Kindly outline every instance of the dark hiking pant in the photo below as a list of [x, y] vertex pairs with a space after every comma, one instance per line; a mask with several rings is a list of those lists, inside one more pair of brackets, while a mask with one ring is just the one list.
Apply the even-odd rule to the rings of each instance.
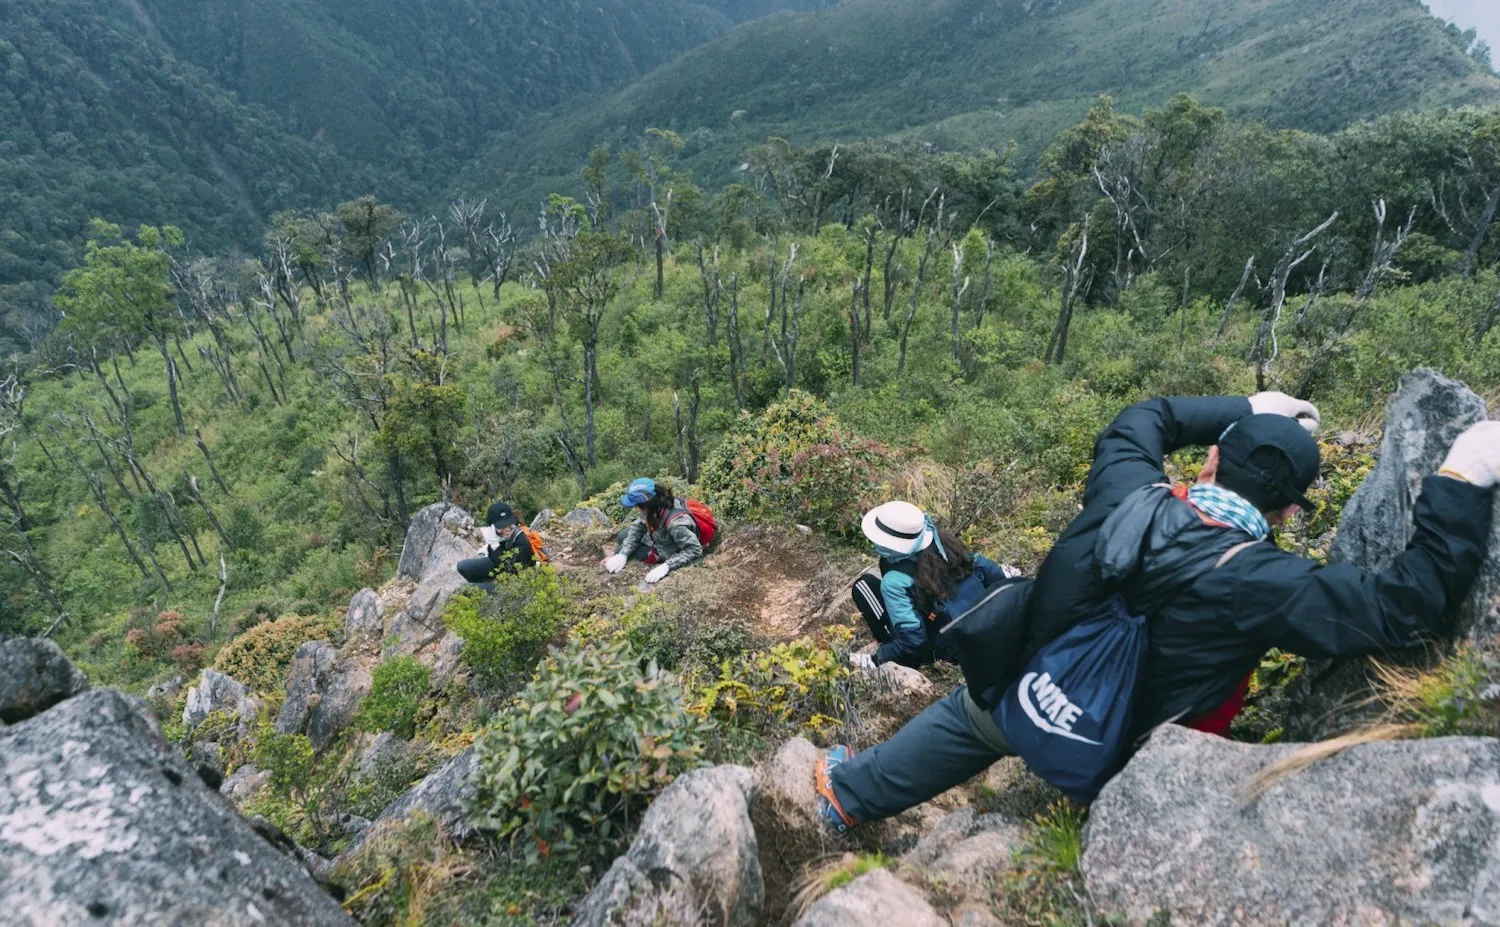
[[831, 776], [834, 791], [844, 811], [857, 821], [867, 822], [888, 818], [928, 800], [978, 775], [999, 759], [1016, 754], [990, 716], [969, 698], [966, 686], [960, 686], [904, 726], [892, 738], [835, 767]]
[[893, 639], [890, 619], [885, 607], [881, 590], [881, 577], [873, 573], [865, 573], [856, 580], [851, 590], [851, 596], [857, 610], [867, 625], [874, 639], [879, 643], [883, 644]]

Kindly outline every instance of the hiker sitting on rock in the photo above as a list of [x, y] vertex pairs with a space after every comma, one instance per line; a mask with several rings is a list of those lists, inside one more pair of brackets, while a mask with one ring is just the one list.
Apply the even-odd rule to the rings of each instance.
[[1019, 574], [980, 555], [971, 554], [957, 536], [936, 527], [931, 519], [909, 502], [893, 501], [872, 509], [863, 517], [862, 528], [879, 558], [879, 573], [865, 573], [855, 582], [851, 592], [854, 604], [880, 646], [873, 655], [852, 653], [849, 661], [858, 668], [871, 668], [891, 661], [911, 668], [925, 665], [942, 655], [937, 648], [939, 629], [978, 603], [987, 590]]
[[646, 477], [631, 482], [620, 502], [624, 507], [640, 510], [640, 517], [619, 534], [616, 553], [603, 561], [603, 568], [610, 573], [619, 573], [631, 559], [654, 566], [644, 580], [649, 584], [655, 584], [667, 576], [670, 571], [690, 565], [701, 559], [718, 530], [712, 513], [705, 504], [689, 499], [678, 500], [669, 486]]
[[485, 547], [479, 556], [459, 561], [457, 571], [471, 583], [493, 592], [492, 577], [499, 572], [514, 573], [540, 562], [547, 562], [548, 556], [539, 534], [523, 526], [509, 503], [497, 502], [489, 507], [485, 524], [480, 528], [485, 540]]
[[[1033, 585], [1014, 644], [988, 655], [1010, 675], [999, 684], [982, 688], [961, 685], [881, 744], [857, 756], [837, 746], [820, 758], [815, 774], [821, 818], [836, 831], [895, 815], [975, 776], [1000, 758], [1049, 741], [1058, 753], [1099, 746], [1104, 736], [1082, 705], [1093, 704], [1087, 694], [1023, 672], [1088, 619], [1113, 594], [1148, 632], [1132, 672], [1138, 684], [1125, 708], [1130, 729], [1119, 741], [1121, 765], [1141, 735], [1168, 721], [1223, 735], [1242, 703], [1249, 677], [1268, 648], [1279, 648], [1316, 659], [1359, 656], [1406, 648], [1450, 631], [1451, 617], [1470, 589], [1484, 558], [1500, 461], [1500, 422], [1477, 424], [1457, 439], [1439, 473], [1426, 478], [1414, 507], [1414, 532], [1405, 550], [1384, 571], [1367, 573], [1349, 564], [1318, 565], [1265, 541], [1272, 528], [1310, 504], [1303, 495], [1318, 475], [1317, 409], [1277, 392], [1249, 398], [1159, 398], [1126, 409], [1099, 437], [1081, 511], [1050, 552]], [[1196, 486], [1169, 487], [1162, 460], [1181, 448], [1214, 443]], [[1027, 764], [1056, 785], [1067, 776], [1046, 773], [1029, 753]], [[1031, 710], [1028, 717], [1001, 711], [1018, 700]]]

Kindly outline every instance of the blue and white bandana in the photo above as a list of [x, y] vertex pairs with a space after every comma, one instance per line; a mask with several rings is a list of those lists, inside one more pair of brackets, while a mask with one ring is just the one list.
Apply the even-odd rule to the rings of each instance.
[[1188, 494], [1188, 502], [1208, 517], [1240, 530], [1256, 540], [1264, 540], [1270, 532], [1270, 526], [1262, 513], [1241, 496], [1220, 486], [1209, 484], [1197, 484], [1190, 488]]

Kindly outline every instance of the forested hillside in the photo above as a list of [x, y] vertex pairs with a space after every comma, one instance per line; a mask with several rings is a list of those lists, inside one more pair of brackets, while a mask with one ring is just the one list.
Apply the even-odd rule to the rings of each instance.
[[1274, 126], [1329, 132], [1362, 118], [1413, 107], [1492, 102], [1500, 95], [1500, 80], [1416, 0], [1003, 0], [847, 0], [816, 15], [754, 23], [683, 56], [628, 89], [559, 120], [507, 134], [466, 172], [461, 185], [501, 184], [526, 203], [567, 182], [565, 167], [600, 142], [620, 144], [652, 126], [673, 129], [686, 140], [685, 159], [707, 186], [731, 182], [744, 148], [773, 136], [800, 142], [896, 135], [924, 140], [948, 151], [1019, 144], [1023, 162], [1030, 163], [1056, 132], [1080, 117], [1098, 93], [1111, 93], [1121, 108], [1136, 112], [1179, 91]]
[[[681, 162], [710, 190], [735, 180], [745, 149], [776, 135], [797, 143], [895, 135], [958, 151], [1019, 145], [1023, 173], [1054, 133], [1082, 115], [1098, 92], [1112, 92], [1123, 110], [1138, 112], [1180, 90], [1272, 124], [1330, 131], [1356, 119], [1413, 106], [1478, 102], [1493, 98], [1500, 84], [1414, 0], [1149, 3], [1139, 0], [938, 0], [845, 0], [607, 0], [597, 3], [472, 0], [324, 2], [320, 0], [97, 0], [68, 4], [18, 0], [0, 7], [0, 50], [7, 78], [0, 86], [0, 340], [28, 344], [54, 323], [45, 296], [82, 252], [89, 217], [124, 225], [177, 223], [203, 253], [253, 248], [274, 213], [374, 193], [410, 212], [439, 213], [447, 198], [482, 189], [527, 221], [551, 191], [579, 194], [573, 170], [595, 144], [629, 145], [648, 127], [673, 128], [685, 141]], [[677, 56], [745, 22], [692, 55]], [[636, 80], [620, 95], [584, 104]]]

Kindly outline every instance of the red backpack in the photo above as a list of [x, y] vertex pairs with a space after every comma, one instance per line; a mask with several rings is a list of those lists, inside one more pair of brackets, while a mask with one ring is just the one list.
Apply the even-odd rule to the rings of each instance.
[[700, 543], [706, 548], [711, 545], [717, 534], [718, 529], [716, 520], [710, 508], [703, 502], [689, 498], [684, 500], [684, 508], [693, 518]]

